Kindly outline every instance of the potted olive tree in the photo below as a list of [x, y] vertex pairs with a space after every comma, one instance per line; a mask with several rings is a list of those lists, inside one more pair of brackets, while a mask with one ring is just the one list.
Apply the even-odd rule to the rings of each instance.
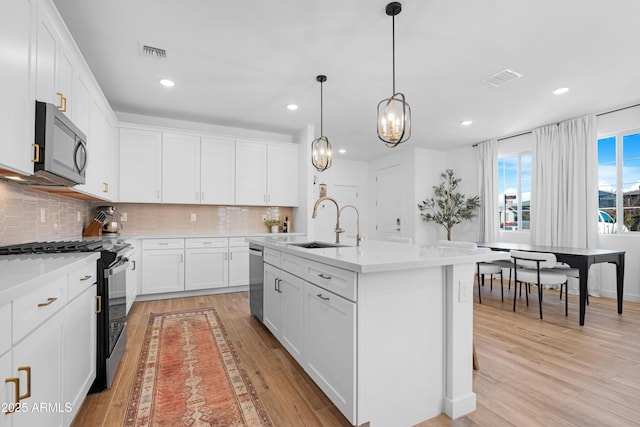
[[444, 181], [439, 185], [433, 187], [434, 192], [432, 196], [418, 204], [422, 219], [426, 222], [434, 222], [444, 227], [447, 232], [447, 240], [451, 240], [451, 234], [453, 226], [463, 221], [472, 219], [476, 214], [476, 210], [479, 206], [479, 196], [475, 196], [471, 198], [467, 198], [461, 193], [456, 191], [461, 178], [456, 178], [452, 169], [448, 169], [440, 174]]

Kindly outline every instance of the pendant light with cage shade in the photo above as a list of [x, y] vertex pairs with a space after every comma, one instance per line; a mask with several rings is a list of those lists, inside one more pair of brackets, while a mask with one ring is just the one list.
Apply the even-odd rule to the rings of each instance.
[[321, 97], [320, 108], [321, 106], [320, 133], [321, 136], [313, 141], [311, 146], [312, 156], [312, 164], [319, 172], [323, 172], [331, 166], [332, 162], [332, 147], [326, 136], [324, 136], [323, 129], [323, 84], [328, 78], [324, 75], [318, 75], [316, 79], [320, 84]]
[[393, 94], [390, 98], [380, 101], [377, 108], [377, 134], [380, 140], [384, 142], [386, 146], [392, 148], [408, 140], [411, 135], [411, 110], [409, 104], [406, 102], [404, 94], [396, 92], [395, 81], [395, 16], [401, 12], [402, 8], [401, 3], [397, 2], [392, 2], [386, 5], [386, 14], [392, 17], [392, 57], [393, 79]]

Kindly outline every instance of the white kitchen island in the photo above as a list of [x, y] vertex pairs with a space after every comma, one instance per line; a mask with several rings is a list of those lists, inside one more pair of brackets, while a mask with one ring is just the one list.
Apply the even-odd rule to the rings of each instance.
[[288, 240], [280, 238], [252, 238], [250, 241], [264, 246], [264, 323], [353, 425], [388, 426], [411, 426], [445, 412], [451, 419], [470, 413], [476, 409], [476, 397], [472, 387], [473, 299], [474, 264], [478, 261], [496, 260], [506, 255], [478, 250], [445, 248], [366, 240], [359, 246], [307, 249], [291, 245], [297, 241], [304, 241], [304, 237], [293, 237]]

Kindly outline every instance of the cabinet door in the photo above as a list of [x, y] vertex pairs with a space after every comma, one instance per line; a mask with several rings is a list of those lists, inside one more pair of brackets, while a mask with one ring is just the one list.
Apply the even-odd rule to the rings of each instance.
[[200, 161], [200, 181], [201, 203], [208, 204], [233, 205], [235, 202], [235, 142], [230, 140], [206, 138], [201, 138]]
[[72, 90], [73, 86], [73, 63], [68, 52], [63, 48], [63, 44], [59, 43], [60, 48], [57, 53], [56, 83], [55, 90], [57, 96], [62, 98], [62, 107], [61, 109], [67, 117], [72, 118], [73, 105], [74, 105]]
[[168, 249], [166, 250], [143, 250], [142, 255], [142, 294], [148, 294], [180, 291], [184, 290], [184, 249]]
[[241, 247], [229, 247], [229, 286], [240, 286], [249, 284], [249, 245]]
[[42, 4], [39, 4], [38, 11], [36, 49], [36, 99], [40, 101], [54, 104], [61, 107], [60, 97], [56, 95], [56, 81], [55, 77], [58, 46], [59, 43], [53, 23], [50, 17]]
[[228, 287], [228, 252], [226, 246], [222, 248], [196, 249], [186, 249], [185, 282], [185, 289], [189, 290]]
[[128, 314], [130, 310], [132, 305], [135, 301], [138, 291], [138, 258], [137, 254], [138, 252], [137, 250], [129, 257], [130, 261], [130, 265], [126, 272], [126, 313]]
[[[65, 409], [65, 403], [61, 396], [62, 384], [62, 344], [64, 340], [62, 319], [65, 312], [61, 311], [36, 329], [13, 349], [13, 362], [14, 372], [20, 379], [20, 393], [25, 395], [30, 385], [31, 396], [21, 400], [27, 411], [12, 414], [14, 426], [28, 426], [51, 427], [63, 425], [62, 413]], [[30, 376], [25, 370], [30, 368]]]
[[162, 134], [158, 131], [142, 130], [122, 128], [120, 132], [120, 154], [119, 158], [120, 172], [119, 180], [120, 186], [120, 202], [161, 203], [161, 160]]
[[61, 402], [70, 402], [70, 411], [63, 414], [64, 425], [70, 425], [81, 405], [96, 376], [96, 323], [97, 319], [96, 310], [96, 285], [94, 284], [86, 289], [66, 306], [64, 310], [65, 322], [63, 348], [63, 394]]
[[33, 157], [33, 149], [30, 145], [34, 139], [35, 85], [35, 69], [32, 65], [31, 56], [32, 51], [35, 47], [36, 9], [35, 4], [30, 0], [2, 0], [2, 7], [3, 11], [0, 15], [0, 39], [4, 53], [0, 55], [0, 66], [3, 82], [2, 88], [3, 94], [3, 100], [0, 104], [0, 117], [3, 117], [2, 124], [2, 141], [0, 145], [0, 165], [25, 174], [33, 174], [33, 165], [30, 161]]
[[196, 204], [200, 203], [200, 138], [192, 136], [166, 133], [163, 133], [162, 140], [162, 203], [173, 203]]
[[266, 195], [266, 159], [267, 149], [266, 145], [261, 143], [244, 142], [236, 141], [236, 205], [263, 205], [267, 204]]
[[89, 131], [87, 135], [87, 143], [88, 161], [86, 173], [86, 183], [75, 187], [79, 190], [93, 195], [101, 199], [107, 200], [111, 200], [114, 179], [112, 165], [115, 160], [115, 153], [113, 135], [113, 130], [107, 118], [106, 114], [96, 100], [89, 100]]
[[316, 383], [347, 418], [351, 423], [355, 422], [355, 356], [356, 336], [355, 332], [356, 318], [356, 304], [312, 284], [304, 282], [304, 360], [303, 367]]
[[89, 138], [92, 136], [89, 133], [89, 119], [90, 99], [89, 82], [89, 78], [83, 73], [78, 72], [74, 80], [73, 91], [73, 113], [72, 115], [74, 124]]
[[281, 270], [279, 274], [280, 278], [278, 285], [280, 300], [281, 314], [280, 341], [298, 363], [302, 364], [303, 332], [303, 280]]
[[269, 144], [267, 158], [267, 205], [274, 206], [298, 206], [298, 184], [299, 180], [298, 171], [298, 146], [294, 144]]
[[[8, 410], [13, 409], [12, 405], [17, 399], [15, 384], [12, 382], [6, 382], [6, 379], [15, 378], [18, 374], [13, 370], [12, 361], [12, 352], [11, 351], [0, 357], [0, 405], [4, 405], [0, 408], [5, 414], [0, 413], [0, 427], [11, 427], [14, 414], [6, 414]], [[9, 406], [8, 409], [5, 405]]]
[[279, 277], [280, 270], [267, 264], [264, 264], [263, 313], [263, 324], [278, 338], [280, 333], [281, 318], [280, 299], [277, 287], [277, 280]]

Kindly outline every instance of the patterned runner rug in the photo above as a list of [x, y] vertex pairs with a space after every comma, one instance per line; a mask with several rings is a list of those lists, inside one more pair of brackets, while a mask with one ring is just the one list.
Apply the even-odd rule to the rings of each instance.
[[211, 308], [169, 313], [151, 313], [136, 373], [123, 423], [123, 427], [162, 426], [272, 426], [270, 419], [263, 408], [247, 375], [239, 366], [238, 356], [231, 344], [226, 338], [226, 332], [215, 310]]

